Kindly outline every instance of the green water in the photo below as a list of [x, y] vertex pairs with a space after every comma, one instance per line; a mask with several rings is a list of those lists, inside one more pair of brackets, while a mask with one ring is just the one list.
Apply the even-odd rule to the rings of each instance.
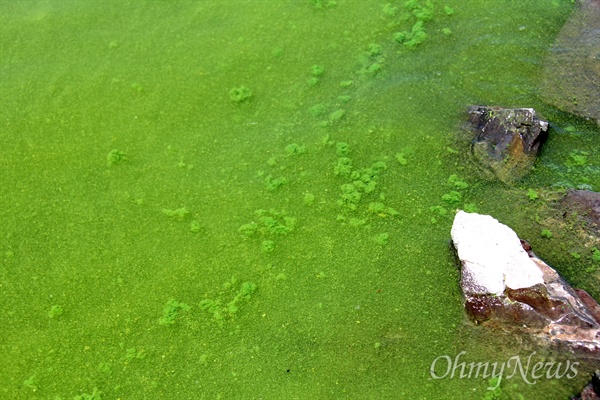
[[[448, 245], [453, 210], [466, 207], [494, 215], [531, 241], [535, 250], [596, 296], [600, 295], [578, 267], [594, 270], [591, 253], [575, 261], [554, 240], [540, 236], [544, 223], [531, 217], [541, 202], [527, 199], [527, 188], [586, 185], [600, 190], [599, 130], [541, 103], [536, 94], [542, 60], [572, 8], [571, 1], [434, 1], [432, 18], [421, 16], [427, 39], [412, 48], [393, 39], [396, 32], [409, 31], [418, 20], [400, 1], [214, 1], [192, 2], [6, 1], [0, 2], [0, 160], [1, 172], [0, 219], [0, 397], [9, 399], [71, 399], [78, 395], [106, 399], [256, 399], [413, 398], [418, 399], [565, 398], [581, 388], [589, 371], [582, 371], [575, 379], [541, 380], [534, 386], [516, 378], [502, 382], [499, 391], [487, 391], [488, 379], [431, 379], [429, 368], [435, 357], [467, 351], [469, 361], [502, 361], [516, 354], [526, 359], [532, 351], [498, 344], [492, 333], [473, 328], [464, 317], [456, 264]], [[463, 157], [457, 134], [470, 104], [534, 107], [550, 120], [553, 129], [532, 175], [514, 188], [479, 179], [476, 169]], [[454, 174], [468, 185], [455, 205], [441, 199], [454, 188], [447, 180]], [[568, 164], [584, 150], [585, 165]]]

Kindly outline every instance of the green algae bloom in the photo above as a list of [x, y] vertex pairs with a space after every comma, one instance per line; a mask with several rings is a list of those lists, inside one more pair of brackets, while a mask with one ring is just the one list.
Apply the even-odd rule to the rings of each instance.
[[300, 145], [296, 143], [288, 144], [285, 148], [286, 153], [291, 156], [295, 156], [307, 153], [307, 149], [305, 145]]
[[365, 219], [355, 218], [353, 217], [348, 220], [348, 224], [351, 226], [356, 228], [364, 226], [367, 224], [367, 220]]
[[229, 91], [229, 96], [231, 100], [237, 103], [240, 103], [248, 101], [252, 96], [252, 92], [248, 87], [244, 86], [239, 86], [241, 87], [234, 88]]
[[479, 211], [479, 209], [475, 203], [465, 203], [462, 207], [462, 208], [465, 212], [472, 213], [478, 213]]
[[312, 106], [309, 111], [312, 116], [317, 117], [324, 115], [325, 114], [327, 110], [327, 106], [326, 106], [323, 104], [317, 104], [313, 106]]
[[127, 155], [123, 152], [117, 149], [113, 149], [108, 153], [107, 158], [107, 165], [110, 166], [120, 163], [127, 160]]
[[59, 305], [52, 305], [49, 312], [48, 313], [48, 317], [50, 318], [54, 318], [59, 316], [63, 314], [64, 312], [63, 307]]
[[448, 179], [447, 183], [452, 189], [459, 190], [463, 190], [468, 188], [469, 184], [461, 179], [456, 174], [452, 174]]
[[321, 76], [324, 72], [325, 71], [324, 67], [323, 67], [319, 65], [313, 65], [311, 68], [311, 74], [316, 77]]
[[447, 203], [452, 205], [456, 205], [460, 203], [462, 200], [462, 195], [460, 192], [456, 191], [452, 191], [443, 195], [442, 196], [442, 200]]
[[344, 142], [338, 142], [336, 145], [336, 154], [340, 157], [346, 157], [348, 156], [350, 152], [350, 148], [348, 144]]
[[[221, 328], [227, 320], [235, 316], [238, 312], [243, 303], [247, 303], [251, 300], [252, 296], [257, 289], [257, 285], [252, 282], [243, 282], [240, 286], [238, 290], [233, 296], [230, 301], [225, 302], [225, 298], [231, 295], [231, 292], [227, 293], [227, 292], [220, 293], [216, 299], [204, 299], [199, 304], [199, 308], [212, 316], [212, 318]], [[232, 278], [232, 282], [227, 282], [228, 290], [236, 278]]]
[[194, 220], [190, 222], [190, 231], [194, 233], [197, 233], [201, 231], [202, 229], [202, 227], [199, 221], [195, 220]]
[[353, 170], [352, 161], [350, 158], [346, 157], [339, 157], [336, 164], [334, 167], [334, 173], [335, 175], [346, 176], [350, 176]]
[[374, 238], [375, 243], [381, 246], [385, 246], [388, 244], [389, 240], [389, 234], [387, 233], [381, 233]]
[[126, 350], [125, 359], [129, 361], [131, 361], [137, 359], [141, 359], [145, 358], [146, 354], [145, 354], [144, 350], [138, 350], [135, 348], [129, 348], [127, 349]]
[[362, 195], [358, 189], [352, 184], [345, 184], [340, 186], [341, 193], [340, 198], [337, 202], [340, 207], [347, 210], [352, 211], [356, 210], [357, 206], [361, 199]]
[[239, 228], [239, 232], [249, 237], [258, 234], [262, 236], [275, 235], [285, 235], [291, 232], [295, 229], [297, 221], [296, 218], [291, 217], [286, 214], [285, 211], [278, 211], [274, 209], [266, 210], [260, 209], [254, 212], [258, 219], [258, 222], [253, 222], [243, 225]]
[[547, 229], [543, 229], [541, 232], [541, 237], [547, 239], [549, 239], [553, 237], [553, 234], [551, 230]]
[[180, 207], [182, 208], [174, 209], [162, 209], [163, 214], [164, 214], [169, 217], [178, 219], [182, 220], [186, 218], [189, 214], [189, 212], [186, 207]]
[[269, 174], [264, 179], [265, 188], [270, 191], [274, 191], [282, 186], [287, 183], [287, 179], [284, 177], [278, 177], [276, 178]]
[[314, 203], [315, 199], [315, 195], [309, 192], [308, 192], [304, 194], [303, 199], [304, 204], [305, 204], [308, 206], [312, 206]]
[[95, 387], [94, 387], [92, 391], [92, 393], [86, 393], [73, 397], [73, 400], [102, 400], [102, 392]]
[[344, 117], [346, 113], [346, 111], [342, 109], [338, 109], [330, 114], [329, 116], [329, 120], [330, 122], [334, 122], [338, 121]]
[[539, 198], [539, 195], [537, 191], [533, 189], [529, 188], [526, 194], [529, 199], [533, 201]]
[[394, 40], [402, 44], [406, 47], [412, 49], [424, 42], [428, 38], [428, 34], [425, 32], [424, 25], [423, 21], [417, 21], [413, 26], [410, 31], [404, 31], [398, 32], [394, 34]]
[[[530, 237], [536, 252], [597, 298], [600, 294], [592, 267], [600, 267], [600, 250], [562, 244], [569, 232], [548, 222], [550, 191], [558, 198], [565, 192], [552, 186], [600, 188], [596, 126], [557, 110], [536, 97], [547, 51], [573, 9], [570, 0], [525, 1], [512, 4], [479, 0], [446, 3], [432, 0], [337, 1], [321, 0], [161, 2], [4, 1], [0, 29], [2, 81], [0, 118], [2, 174], [0, 245], [0, 297], [4, 305], [2, 335], [11, 345], [4, 355], [0, 386], [1, 398], [80, 399], [205, 398], [437, 398], [479, 400], [488, 395], [486, 379], [430, 379], [430, 362], [443, 354], [453, 358], [469, 343], [467, 362], [505, 359], [526, 353], [466, 321], [453, 252], [447, 247], [454, 209], [476, 210], [476, 206]], [[456, 137], [470, 98], [497, 104], [533, 106], [551, 121], [552, 131], [531, 173], [513, 188], [482, 179], [466, 155], [469, 147]], [[584, 369], [574, 380], [541, 380], [535, 385], [503, 381], [502, 397], [565, 399], [582, 388]], [[540, 200], [528, 201], [527, 187], [537, 190]], [[540, 237], [541, 228], [552, 228], [552, 240]], [[461, 194], [456, 204], [450, 192]]]
[[444, 207], [439, 205], [434, 206], [430, 207], [430, 211], [435, 214], [439, 216], [448, 216], [449, 214], [448, 210]]
[[400, 165], [407, 165], [408, 163], [408, 161], [405, 154], [403, 153], [397, 153], [395, 156], [396, 159]]
[[166, 326], [173, 325], [181, 311], [189, 311], [191, 307], [184, 303], [180, 302], [173, 299], [170, 299], [165, 306], [163, 312], [163, 316], [159, 320], [159, 324]]
[[307, 79], [307, 83], [309, 86], [313, 86], [317, 85], [320, 81], [321, 80], [317, 77], [313, 76], [313, 77]]
[[600, 249], [599, 249], [595, 247], [593, 248], [592, 249], [592, 259], [597, 262], [600, 262]]
[[275, 245], [274, 241], [270, 240], [266, 240], [262, 242], [262, 251], [268, 253], [266, 252], [271, 252], [275, 249]]

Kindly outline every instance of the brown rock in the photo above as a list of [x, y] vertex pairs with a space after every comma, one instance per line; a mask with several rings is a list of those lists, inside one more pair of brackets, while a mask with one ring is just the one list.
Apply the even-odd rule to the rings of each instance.
[[576, 294], [581, 301], [588, 309], [598, 324], [600, 324], [600, 306], [584, 289], [574, 289]]
[[529, 244], [519, 238], [511, 229], [488, 216], [458, 211], [452, 229], [452, 237], [461, 265], [461, 288], [465, 301], [465, 310], [475, 323], [491, 326], [538, 339], [541, 344], [574, 352], [586, 358], [600, 361], [600, 305], [584, 291], [576, 291], [552, 268], [534, 254]]
[[474, 106], [469, 109], [469, 117], [474, 138], [472, 144], [472, 153], [476, 160], [485, 168], [492, 172], [497, 178], [506, 183], [511, 183], [522, 178], [529, 172], [534, 163], [541, 144], [547, 136], [548, 123], [539, 119], [532, 108], [509, 109], [481, 106]]

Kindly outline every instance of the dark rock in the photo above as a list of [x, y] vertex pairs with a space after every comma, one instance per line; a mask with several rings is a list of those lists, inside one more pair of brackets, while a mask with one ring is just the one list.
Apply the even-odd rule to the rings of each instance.
[[577, 292], [552, 268], [534, 254], [527, 242], [523, 243], [511, 229], [489, 216], [459, 211], [455, 218], [452, 229], [452, 239], [461, 264], [461, 288], [464, 294], [466, 311], [476, 323], [488, 325], [537, 338], [540, 343], [571, 351], [594, 360], [600, 360], [600, 321], [597, 316], [600, 306], [584, 291]]
[[472, 153], [476, 160], [485, 168], [492, 172], [497, 178], [506, 183], [511, 183], [523, 177], [529, 172], [535, 161], [541, 144], [547, 136], [548, 123], [539, 119], [533, 109], [529, 108], [513, 109], [479, 106], [474, 106], [469, 109], [469, 116], [471, 128], [475, 135], [472, 144]]
[[574, 400], [600, 400], [600, 370], [597, 370], [592, 376], [590, 383], [584, 388], [580, 394], [570, 399]]
[[584, 0], [578, 1], [575, 9], [557, 37], [553, 47], [544, 63], [543, 79], [541, 85], [541, 96], [543, 100], [562, 110], [590, 119], [600, 125], [600, 0]]

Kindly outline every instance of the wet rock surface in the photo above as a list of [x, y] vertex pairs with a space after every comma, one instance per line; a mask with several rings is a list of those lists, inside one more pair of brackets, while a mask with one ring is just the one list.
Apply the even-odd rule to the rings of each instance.
[[585, 291], [575, 290], [552, 268], [534, 254], [528, 244], [520, 240], [514, 231], [490, 216], [458, 211], [452, 229], [452, 240], [461, 264], [461, 287], [465, 300], [465, 309], [475, 323], [489, 325], [508, 331], [526, 334], [536, 337], [540, 343], [575, 352], [589, 358], [600, 359], [600, 322], [597, 318], [600, 307]]
[[520, 179], [529, 172], [535, 161], [540, 147], [547, 136], [548, 123], [538, 118], [534, 109], [530, 108], [521, 108], [515, 109], [481, 106], [471, 106], [469, 110], [470, 129], [474, 137], [472, 143], [472, 155], [482, 167], [505, 183], [511, 183]]
[[544, 63], [544, 70], [540, 93], [542, 99], [560, 109], [594, 121], [600, 126], [600, 60], [600, 0], [577, 0], [575, 9], [557, 37], [555, 42]]

